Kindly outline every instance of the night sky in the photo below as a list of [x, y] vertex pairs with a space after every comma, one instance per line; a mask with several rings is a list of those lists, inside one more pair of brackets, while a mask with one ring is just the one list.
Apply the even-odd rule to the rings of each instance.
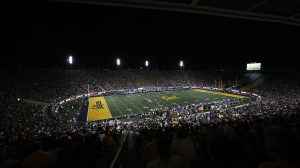
[[4, 46], [1, 59], [0, 67], [6, 68], [15, 67], [30, 68], [63, 69], [68, 67], [66, 61], [69, 54], [75, 58], [73, 68], [87, 69], [94, 68], [116, 68], [115, 59], [120, 58], [122, 62], [121, 69], [136, 69], [142, 67], [145, 60], [149, 60], [152, 69], [178, 69], [179, 60], [184, 60], [185, 69], [201, 70], [216, 69], [246, 69], [246, 62], [262, 62], [262, 69], [300, 69], [300, 27], [281, 24], [237, 19], [186, 13], [128, 8], [45, 2], [37, 2], [30, 4], [9, 5], [8, 10], [2, 23], [4, 38], [2, 38]]

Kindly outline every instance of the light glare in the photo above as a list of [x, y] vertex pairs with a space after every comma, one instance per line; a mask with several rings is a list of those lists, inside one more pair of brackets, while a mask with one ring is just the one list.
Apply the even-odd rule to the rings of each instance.
[[183, 61], [180, 61], [180, 67], [181, 67], [185, 66], [183, 65]]
[[145, 66], [148, 67], [149, 63], [146, 59], [145, 64]]
[[120, 65], [120, 59], [117, 59], [116, 62], [119, 67]]
[[73, 64], [73, 57], [71, 56], [69, 56], [68, 61], [70, 64]]

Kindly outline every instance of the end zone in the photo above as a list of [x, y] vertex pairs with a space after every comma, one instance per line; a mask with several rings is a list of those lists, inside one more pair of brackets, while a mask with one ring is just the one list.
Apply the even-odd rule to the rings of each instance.
[[87, 120], [88, 121], [102, 120], [105, 119], [112, 118], [112, 116], [110, 112], [106, 102], [104, 98], [105, 97], [90, 97], [89, 100], [89, 104]]
[[196, 89], [196, 91], [208, 93], [214, 94], [227, 96], [237, 98], [245, 98], [246, 96], [232, 94], [226, 93], [217, 92], [213, 91], [206, 90]]

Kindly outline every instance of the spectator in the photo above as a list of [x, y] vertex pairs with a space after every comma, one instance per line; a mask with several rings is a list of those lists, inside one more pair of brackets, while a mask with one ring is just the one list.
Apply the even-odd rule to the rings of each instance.
[[188, 131], [189, 130], [184, 130], [183, 128], [179, 128], [177, 131], [176, 137], [172, 142], [172, 149], [174, 153], [175, 154], [179, 156], [183, 159], [184, 167], [188, 167], [190, 164], [191, 160], [195, 158], [196, 156], [196, 147], [194, 143], [191, 139], [187, 137]]
[[260, 164], [258, 168], [283, 168], [281, 167], [288, 168], [298, 168], [300, 167], [299, 156], [299, 149], [300, 151], [299, 144], [299, 138], [287, 129], [282, 127], [276, 126], [269, 126], [264, 130], [265, 142], [265, 149], [268, 155], [270, 155], [274, 162], [265, 162]]
[[29, 146], [30, 149], [28, 150], [33, 151], [21, 161], [20, 167], [23, 168], [45, 168], [47, 165], [47, 160], [48, 156], [46, 152], [42, 151], [41, 146], [39, 143], [35, 142]]
[[170, 140], [165, 137], [160, 137], [157, 141], [157, 147], [158, 157], [154, 161], [149, 163], [146, 167], [149, 168], [183, 168], [183, 164], [182, 160], [179, 156], [173, 155], [171, 153], [170, 144]]

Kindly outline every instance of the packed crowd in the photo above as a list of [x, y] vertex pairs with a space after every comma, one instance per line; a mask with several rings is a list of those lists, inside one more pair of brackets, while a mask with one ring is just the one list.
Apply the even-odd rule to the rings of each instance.
[[112, 149], [110, 154], [106, 153], [108, 146], [118, 145], [129, 125], [135, 131], [136, 139], [135, 147], [139, 150], [143, 164], [146, 167], [254, 167], [266, 168], [271, 167], [299, 167], [299, 156], [300, 114], [300, 87], [299, 78], [283, 76], [270, 77], [265, 84], [249, 89], [253, 92], [261, 94], [260, 98], [240, 108], [228, 108], [224, 105], [206, 114], [193, 114], [193, 106], [184, 107], [187, 113], [169, 116], [167, 114], [173, 111], [180, 111], [182, 107], [166, 109], [162, 112], [153, 112], [156, 116], [130, 124], [117, 121], [105, 122], [79, 123], [52, 118], [45, 115], [45, 107], [40, 105], [34, 105], [18, 100], [18, 97], [48, 102], [56, 102], [73, 94], [76, 95], [86, 93], [88, 83], [91, 89], [100, 90], [113, 90], [131, 87], [148, 86], [173, 86], [180, 85], [185, 86], [189, 85], [204, 86], [214, 85], [215, 74], [189, 71], [57, 71], [6, 71], [1, 71], [0, 96], [0, 167], [103, 167], [108, 160], [102, 159], [115, 154]]
[[262, 94], [257, 99], [239, 108], [224, 108], [224, 110], [214, 110], [210, 113], [173, 117], [170, 119], [162, 117], [134, 123], [131, 128], [135, 130], [136, 140], [135, 146], [139, 151], [143, 165], [149, 168], [156, 167], [187, 167], [191, 168], [202, 167], [208, 168], [227, 167], [257, 167], [261, 168], [278, 167], [289, 167], [293, 168], [300, 167], [299, 159], [300, 111], [300, 84], [298, 78], [289, 78], [292, 80], [280, 80], [270, 77], [266, 83], [250, 90]]
[[45, 113], [45, 108], [44, 106], [28, 104], [27, 102], [17, 101], [16, 97], [12, 98], [5, 95], [1, 97], [0, 113], [1, 117], [0, 128], [0, 167], [64, 167], [68, 166], [77, 167], [83, 167], [87, 166], [94, 167], [99, 164], [103, 164], [102, 159], [103, 150], [107, 150], [107, 146], [115, 146], [113, 147], [109, 156], [107, 156], [107, 160], [111, 159], [115, 156], [115, 151], [126, 131], [127, 125], [124, 123], [118, 123], [114, 121], [109, 123], [100, 122], [88, 123], [80, 123], [50, 118]]
[[41, 101], [49, 103], [56, 103], [73, 95], [78, 95], [85, 94], [89, 91], [108, 91], [129, 88], [134, 88], [152, 86], [166, 87], [175, 86], [197, 86], [212, 85], [211, 81], [216, 77], [214, 73], [198, 71], [160, 71], [150, 70], [152, 71], [124, 70], [115, 71], [109, 70], [101, 70], [103, 71], [92, 70], [82, 71], [84, 70], [62, 71], [38, 70], [2, 70], [0, 73], [0, 79], [3, 83], [1, 89], [3, 92], [13, 90], [16, 95], [22, 98]]

